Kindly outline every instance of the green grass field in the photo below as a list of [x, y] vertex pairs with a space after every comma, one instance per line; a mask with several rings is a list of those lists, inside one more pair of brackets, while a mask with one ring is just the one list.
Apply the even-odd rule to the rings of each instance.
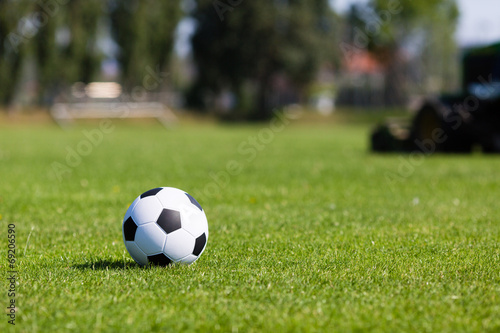
[[[182, 124], [169, 131], [156, 124], [112, 122], [98, 138], [99, 122], [77, 126], [65, 131], [51, 124], [0, 124], [0, 163], [1, 305], [7, 315], [9, 302], [8, 224], [15, 224], [17, 282], [15, 286], [16, 318], [14, 328], [5, 314], [0, 322], [0, 332], [188, 332], [459, 332], [500, 332], [500, 157], [481, 155], [415, 157], [394, 155], [373, 155], [367, 151], [369, 125], [362, 123], [353, 124], [291, 120], [265, 125]], [[129, 256], [122, 241], [121, 222], [127, 207], [138, 194], [158, 186], [176, 186], [195, 196], [206, 211], [210, 232], [207, 249], [193, 265], [140, 268]], [[93, 144], [85, 133], [95, 133]], [[68, 151], [84, 152], [76, 157]]]

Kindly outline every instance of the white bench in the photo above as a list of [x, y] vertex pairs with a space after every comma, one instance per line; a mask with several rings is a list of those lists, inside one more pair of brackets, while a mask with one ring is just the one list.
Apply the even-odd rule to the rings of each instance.
[[158, 102], [89, 102], [85, 103], [56, 103], [51, 107], [50, 112], [53, 119], [61, 126], [65, 126], [77, 119], [123, 118], [155, 118], [166, 127], [170, 127], [177, 119], [173, 112], [163, 104]]

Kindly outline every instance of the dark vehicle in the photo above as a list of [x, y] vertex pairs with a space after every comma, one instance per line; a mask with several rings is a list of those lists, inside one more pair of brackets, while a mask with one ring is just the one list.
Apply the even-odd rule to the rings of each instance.
[[379, 152], [399, 151], [404, 152], [421, 151], [425, 153], [441, 152], [458, 153], [467, 153], [477, 148], [489, 153], [500, 153], [500, 43], [484, 47], [471, 49], [464, 54], [463, 61], [463, 73], [462, 92], [455, 95], [443, 95], [436, 98], [429, 98], [425, 99], [410, 124], [406, 125], [394, 120], [388, 120], [386, 124], [378, 126], [372, 134], [371, 139], [372, 150]]

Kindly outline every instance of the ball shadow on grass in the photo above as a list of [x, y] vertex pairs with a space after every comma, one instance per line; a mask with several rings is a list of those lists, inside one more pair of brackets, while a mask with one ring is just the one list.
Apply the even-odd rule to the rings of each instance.
[[129, 261], [119, 260], [98, 259], [91, 261], [87, 261], [84, 263], [76, 264], [71, 267], [81, 270], [122, 270], [134, 268], [140, 268], [141, 266], [134, 262]]

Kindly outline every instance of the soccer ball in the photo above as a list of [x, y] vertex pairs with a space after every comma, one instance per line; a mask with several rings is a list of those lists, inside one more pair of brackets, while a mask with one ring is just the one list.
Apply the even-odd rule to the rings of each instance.
[[140, 265], [152, 264], [165, 266], [173, 262], [189, 264], [197, 260], [204, 250], [208, 239], [208, 226], [206, 216], [200, 204], [189, 194], [179, 189], [168, 187], [161, 187], [147, 191], [135, 199], [128, 209], [124, 217], [122, 226], [124, 243], [131, 257]]

